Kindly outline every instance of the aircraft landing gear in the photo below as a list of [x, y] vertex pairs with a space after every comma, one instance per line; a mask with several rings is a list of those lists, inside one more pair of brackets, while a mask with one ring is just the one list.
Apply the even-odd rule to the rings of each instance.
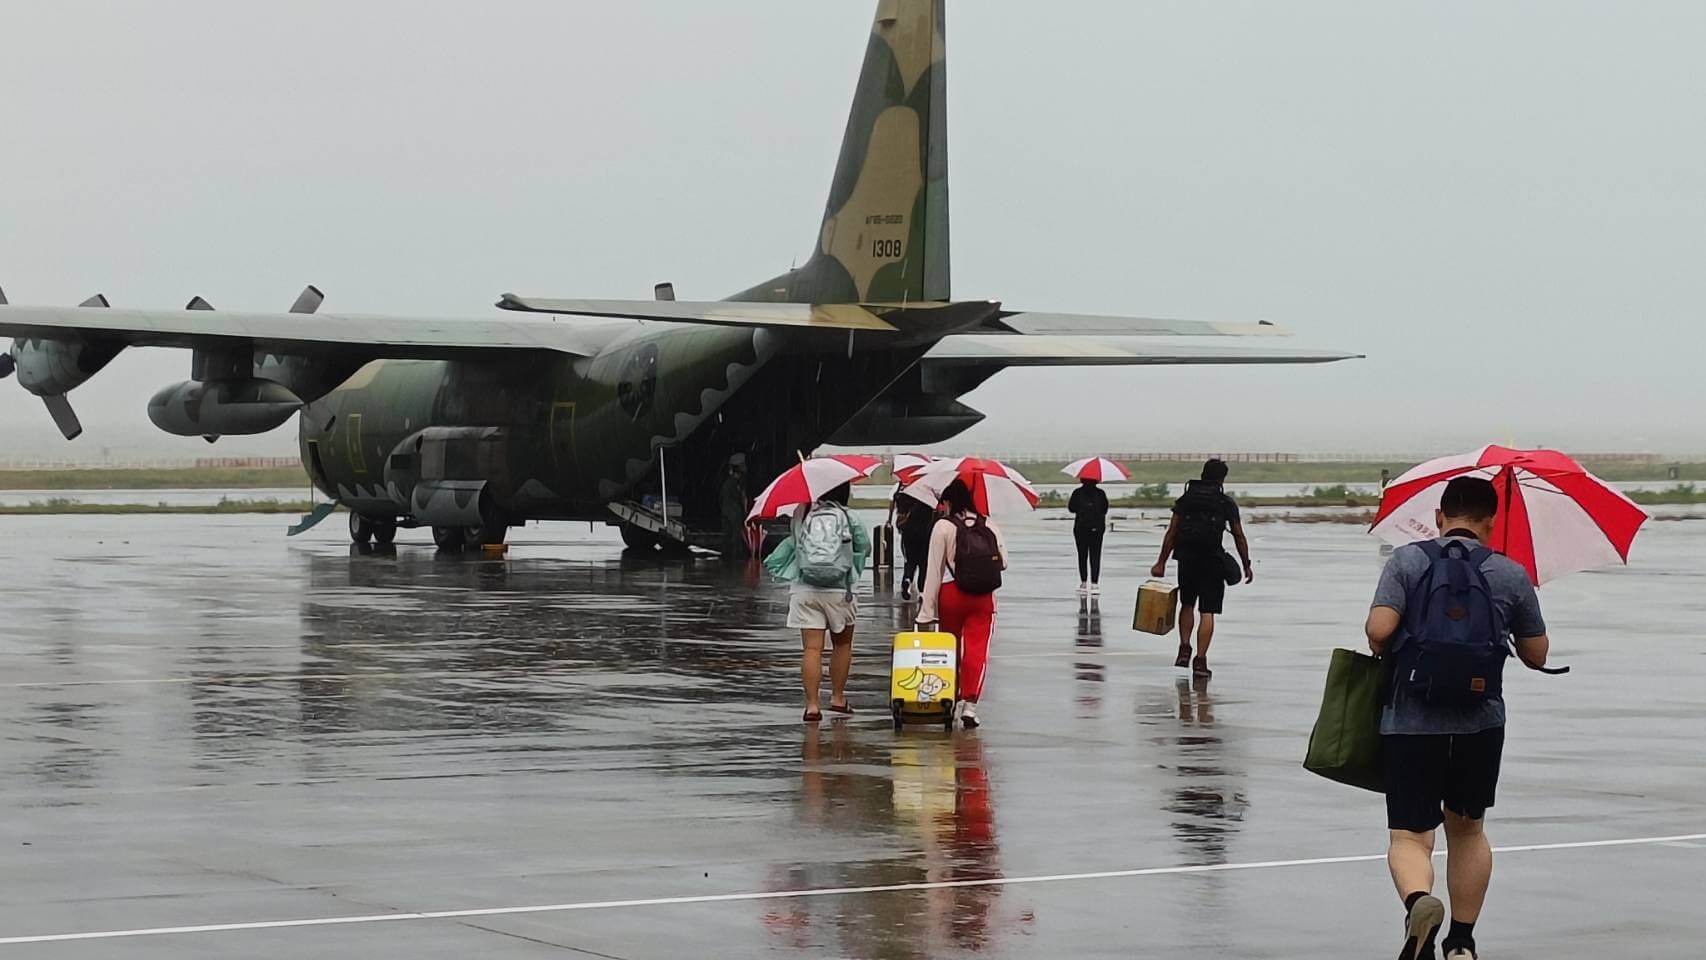
[[370, 542], [382, 547], [389, 546], [394, 543], [398, 527], [394, 519], [369, 517], [352, 510], [349, 515], [349, 531], [352, 542], [359, 546], [367, 546]]
[[618, 527], [621, 538], [625, 546], [630, 549], [643, 552], [655, 551], [660, 545], [662, 539], [655, 533], [631, 524], [623, 523]]
[[475, 548], [486, 545], [500, 545], [504, 543], [507, 535], [508, 524], [501, 520], [489, 520], [482, 524], [465, 528], [464, 541], [468, 547]]
[[432, 526], [433, 541], [439, 551], [448, 553], [459, 552], [465, 546], [467, 528], [459, 526]]

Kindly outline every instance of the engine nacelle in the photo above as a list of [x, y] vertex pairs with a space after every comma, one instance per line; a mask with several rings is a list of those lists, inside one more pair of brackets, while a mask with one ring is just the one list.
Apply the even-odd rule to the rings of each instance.
[[302, 406], [302, 401], [288, 389], [270, 380], [249, 378], [203, 382], [191, 380], [169, 386], [156, 393], [148, 403], [148, 417], [161, 430], [175, 435], [208, 437], [265, 433], [281, 425]]
[[836, 445], [855, 446], [891, 445], [896, 446], [913, 446], [944, 442], [984, 420], [984, 414], [952, 398], [930, 395], [905, 398], [882, 398], [869, 405], [834, 434], [829, 442]]
[[85, 382], [107, 365], [123, 348], [124, 344], [91, 343], [78, 339], [58, 339], [39, 337], [14, 339], [10, 349], [19, 383], [30, 393], [44, 397], [62, 395]]

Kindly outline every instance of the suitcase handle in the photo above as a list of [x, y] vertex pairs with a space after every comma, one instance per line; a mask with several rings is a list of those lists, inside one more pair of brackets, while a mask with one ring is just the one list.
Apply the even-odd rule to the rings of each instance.
[[934, 620], [926, 622], [915, 622], [914, 627], [915, 631], [920, 632], [932, 633], [939, 632], [939, 621]]

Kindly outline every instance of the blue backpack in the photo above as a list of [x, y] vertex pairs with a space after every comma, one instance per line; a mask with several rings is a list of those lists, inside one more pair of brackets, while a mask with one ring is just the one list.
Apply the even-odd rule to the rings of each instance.
[[1431, 561], [1429, 569], [1407, 599], [1406, 636], [1395, 656], [1394, 680], [1416, 698], [1433, 705], [1472, 705], [1501, 695], [1503, 663], [1511, 655], [1504, 624], [1481, 566], [1495, 552], [1484, 546], [1453, 540], [1443, 545], [1434, 540], [1417, 543]]

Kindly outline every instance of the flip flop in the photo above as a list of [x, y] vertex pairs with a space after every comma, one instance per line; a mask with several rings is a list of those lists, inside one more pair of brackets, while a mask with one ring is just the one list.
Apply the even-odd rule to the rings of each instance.
[[841, 715], [852, 715], [855, 711], [853, 707], [849, 704], [838, 706], [831, 703], [828, 707], [829, 712]]
[[802, 722], [809, 723], [820, 722], [823, 718], [822, 713], [808, 711], [803, 714], [803, 718]]

